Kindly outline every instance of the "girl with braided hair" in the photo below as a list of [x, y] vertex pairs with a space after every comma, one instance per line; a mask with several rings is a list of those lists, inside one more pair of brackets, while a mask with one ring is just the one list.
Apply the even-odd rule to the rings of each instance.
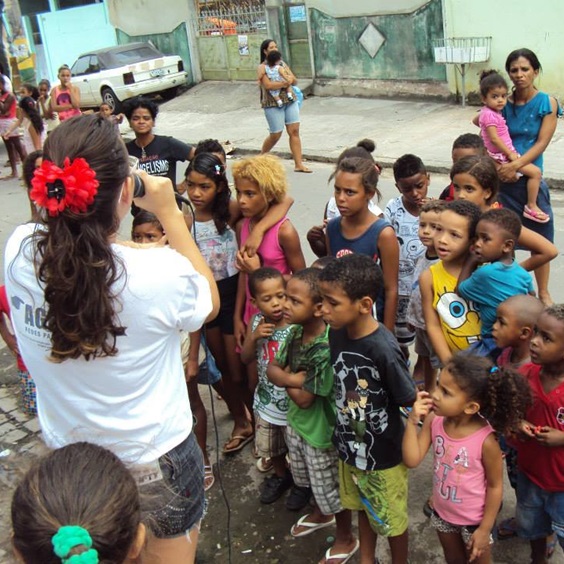
[[[437, 531], [447, 562], [472, 562], [483, 564], [490, 563], [491, 532], [502, 501], [502, 454], [494, 432], [505, 433], [516, 431], [531, 401], [530, 390], [524, 377], [512, 369], [495, 367], [487, 358], [458, 352], [446, 364], [440, 373], [436, 388], [432, 393], [419, 392], [408, 419], [402, 446], [404, 463], [411, 469], [418, 466], [432, 445], [434, 456], [433, 503], [432, 524]], [[424, 418], [423, 426], [418, 435], [420, 418]]]

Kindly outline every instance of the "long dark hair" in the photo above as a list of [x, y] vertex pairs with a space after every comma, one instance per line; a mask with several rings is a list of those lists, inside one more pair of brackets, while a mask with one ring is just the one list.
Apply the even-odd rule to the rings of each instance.
[[19, 106], [22, 110], [28, 117], [32, 125], [40, 136], [43, 131], [44, 127], [43, 121], [41, 117], [37, 108], [37, 105], [32, 97], [24, 97], [19, 101]]
[[39, 279], [43, 283], [47, 307], [45, 326], [51, 333], [51, 360], [59, 362], [82, 357], [87, 359], [117, 355], [116, 338], [125, 333], [125, 328], [118, 325], [116, 295], [119, 291], [115, 284], [123, 277], [123, 268], [111, 248], [110, 239], [118, 230], [119, 222], [116, 210], [123, 183], [130, 172], [124, 143], [114, 134], [111, 122], [97, 115], [88, 115], [66, 120], [49, 135], [44, 147], [44, 159], [62, 167], [66, 157], [72, 160], [81, 156], [96, 173], [99, 186], [94, 201], [85, 213], [74, 213], [68, 208], [55, 217], [49, 216], [42, 209], [42, 217], [47, 229], [38, 231], [36, 237]]
[[211, 210], [213, 219], [218, 232], [222, 234], [226, 229], [230, 216], [229, 206], [231, 194], [225, 170], [225, 166], [217, 156], [211, 153], [200, 153], [193, 158], [188, 167], [185, 174], [187, 180], [191, 171], [202, 174], [216, 185], [217, 189]]
[[[124, 562], [136, 538], [141, 518], [139, 495], [137, 485], [125, 465], [109, 450], [90, 443], [78, 442], [53, 451], [36, 461], [16, 488], [11, 505], [11, 515], [13, 531], [13, 544], [26, 563], [61, 564], [61, 558], [54, 553], [52, 539], [60, 527], [72, 525], [80, 526], [87, 530], [92, 540], [92, 547], [98, 554], [99, 562], [116, 564]], [[70, 549], [69, 556], [87, 551], [87, 545], [79, 544]]]
[[271, 38], [267, 38], [261, 43], [260, 50], [260, 64], [264, 63], [266, 59], [266, 55], [264, 51], [268, 48], [268, 46], [271, 42], [275, 42], [275, 40]]
[[452, 167], [450, 173], [451, 181], [456, 174], [466, 173], [473, 176], [484, 189], [490, 189], [491, 195], [486, 202], [488, 205], [496, 201], [497, 195], [499, 191], [499, 179], [493, 159], [487, 156], [469, 155], [455, 162]]

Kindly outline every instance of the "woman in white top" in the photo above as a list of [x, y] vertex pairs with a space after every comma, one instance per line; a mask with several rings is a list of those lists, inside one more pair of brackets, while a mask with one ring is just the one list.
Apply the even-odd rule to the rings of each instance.
[[30, 196], [41, 209], [42, 223], [19, 226], [8, 241], [5, 260], [6, 282], [19, 348], [28, 368], [36, 377], [39, 422], [47, 445], [53, 448], [86, 439], [113, 450], [132, 470], [155, 504], [149, 525], [153, 530], [143, 562], [194, 562], [199, 524], [204, 510], [202, 456], [191, 431], [192, 419], [180, 353], [180, 330], [193, 331], [217, 315], [219, 300], [214, 278], [188, 232], [169, 180], [138, 173], [145, 185], [146, 195], [135, 200], [137, 205], [156, 214], [165, 229], [170, 246], [149, 248], [116, 243], [120, 221], [129, 213], [134, 186], [123, 141], [113, 134], [112, 124], [97, 114], [69, 119], [51, 133], [44, 147], [44, 161], [35, 173]]

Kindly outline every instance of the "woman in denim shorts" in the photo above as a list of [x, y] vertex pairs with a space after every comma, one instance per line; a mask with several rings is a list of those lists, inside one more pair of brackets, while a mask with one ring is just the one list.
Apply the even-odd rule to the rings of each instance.
[[[286, 63], [280, 62], [284, 65], [286, 74], [290, 77], [291, 81], [277, 82], [270, 81], [266, 73], [265, 62], [267, 54], [271, 51], [277, 50], [277, 43], [272, 39], [267, 39], [262, 42], [260, 50], [260, 64], [258, 68], [258, 81], [260, 85], [261, 99], [261, 106], [264, 110], [270, 133], [263, 143], [261, 153], [267, 153], [274, 147], [280, 138], [285, 127], [288, 133], [290, 148], [295, 165], [295, 172], [311, 173], [312, 171], [303, 164], [301, 141], [299, 134], [300, 117], [299, 112], [299, 106], [295, 95], [292, 102], [288, 97], [286, 89], [298, 82]], [[268, 90], [279, 89], [283, 106], [278, 106], [276, 101]]]
[[116, 237], [121, 221], [128, 215], [133, 198], [134, 182], [124, 144], [114, 133], [112, 123], [98, 115], [67, 119], [51, 133], [45, 145], [43, 164], [35, 171], [30, 196], [38, 207], [41, 223], [18, 226], [6, 245], [6, 288], [20, 353], [36, 383], [39, 422], [47, 447], [58, 448], [84, 439], [112, 450], [132, 471], [148, 505], [143, 508], [151, 532], [142, 557], [144, 563], [194, 562], [200, 524], [204, 511], [204, 483], [202, 455], [192, 432], [192, 418], [180, 352], [180, 331], [194, 332], [217, 315], [219, 298], [213, 275], [196, 246], [177, 207], [170, 179], [138, 173], [146, 194], [134, 200], [138, 206], [155, 213], [167, 234], [169, 247], [132, 246], [119, 244]]

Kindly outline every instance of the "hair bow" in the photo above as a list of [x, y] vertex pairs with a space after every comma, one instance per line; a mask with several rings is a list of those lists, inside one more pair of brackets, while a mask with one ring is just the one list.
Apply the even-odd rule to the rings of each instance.
[[98, 190], [99, 183], [95, 178], [96, 174], [84, 158], [76, 158], [72, 162], [66, 157], [62, 169], [50, 161], [44, 160], [41, 165], [35, 170], [30, 194], [30, 198], [40, 207], [47, 209], [50, 216], [56, 216], [67, 208], [74, 213], [84, 213], [93, 202]]

